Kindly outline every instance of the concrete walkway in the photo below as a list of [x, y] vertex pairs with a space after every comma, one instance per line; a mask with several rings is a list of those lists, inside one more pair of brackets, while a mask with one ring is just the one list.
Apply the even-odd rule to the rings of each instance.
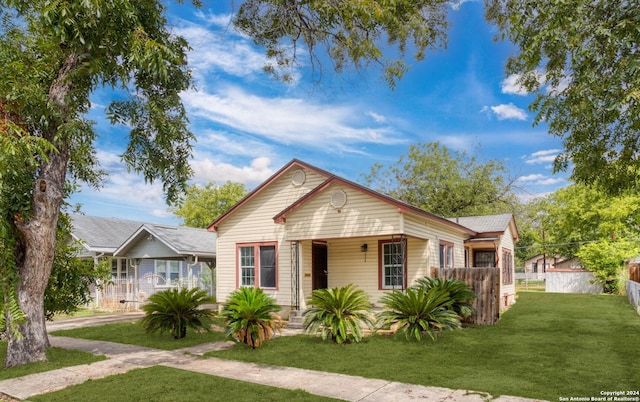
[[[89, 364], [64, 368], [8, 380], [0, 381], [0, 393], [22, 400], [35, 395], [56, 391], [70, 386], [139, 368], [143, 368], [158, 365], [223, 377], [243, 381], [289, 389], [302, 389], [313, 394], [350, 401], [405, 401], [409, 400], [479, 402], [495, 399], [487, 393], [421, 386], [353, 376], [286, 367], [279, 367], [212, 358], [203, 359], [198, 357], [208, 351], [228, 348], [233, 346], [234, 342], [217, 342], [171, 351], [165, 351], [148, 348], [101, 341], [95, 341], [64, 337], [50, 336], [52, 346], [79, 350], [106, 355], [107, 360]], [[533, 400], [516, 397], [503, 396], [494, 400], [501, 402], [522, 402]], [[48, 326], [49, 330], [60, 328], [59, 324]]]

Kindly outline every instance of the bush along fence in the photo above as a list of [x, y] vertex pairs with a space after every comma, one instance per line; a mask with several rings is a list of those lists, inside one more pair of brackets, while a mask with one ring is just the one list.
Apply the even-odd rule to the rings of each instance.
[[474, 324], [483, 325], [494, 325], [499, 321], [500, 301], [499, 289], [500, 283], [500, 272], [498, 268], [441, 268], [431, 267], [431, 276], [446, 279], [456, 279], [467, 283], [477, 295], [473, 305], [476, 310], [475, 314], [471, 319]]

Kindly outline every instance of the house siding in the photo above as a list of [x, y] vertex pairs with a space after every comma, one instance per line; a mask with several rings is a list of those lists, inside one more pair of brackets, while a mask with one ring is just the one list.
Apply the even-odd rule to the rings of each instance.
[[177, 253], [168, 247], [162, 242], [157, 239], [149, 239], [145, 238], [135, 243], [127, 252], [127, 258], [137, 259], [148, 258], [153, 255], [157, 259], [161, 259], [158, 257], [167, 258], [181, 257], [182, 255]]
[[[400, 233], [400, 216], [396, 209], [387, 203], [345, 186], [332, 185], [291, 213], [286, 218], [287, 240], [296, 240], [328, 238], [359, 237]], [[344, 191], [347, 197], [346, 204], [341, 208], [336, 208], [331, 205], [331, 197], [334, 192], [340, 190]]]
[[[500, 271], [501, 278], [500, 278], [502, 302], [501, 309], [505, 309], [512, 304], [515, 303], [516, 290], [515, 289], [515, 270], [512, 264], [511, 270], [512, 284], [503, 284], [502, 269]], [[511, 252], [513, 264], [515, 264], [515, 254], [513, 237], [513, 233], [510, 227], [507, 228], [500, 239], [500, 267], [503, 268], [502, 253], [503, 250]]]
[[[384, 293], [391, 291], [379, 289], [379, 240], [392, 240], [392, 235], [362, 238], [356, 238], [334, 239], [327, 241], [328, 265], [328, 287], [332, 288], [345, 286], [349, 284], [354, 284], [368, 295], [371, 303], [377, 306]], [[412, 237], [407, 237], [407, 286], [413, 286], [416, 280], [429, 275], [429, 241]], [[313, 241], [305, 241], [301, 243], [302, 256], [301, 261], [302, 283], [301, 301], [303, 309], [312, 292], [312, 262], [311, 253]], [[366, 253], [361, 251], [361, 245], [366, 243], [368, 249]]]
[[306, 180], [302, 185], [296, 186], [291, 183], [292, 176], [297, 167], [293, 167], [264, 188], [220, 223], [217, 229], [217, 277], [218, 285], [216, 291], [216, 299], [222, 303], [227, 300], [228, 295], [237, 289], [237, 267], [236, 244], [244, 243], [277, 242], [277, 289], [265, 289], [265, 292], [273, 296], [278, 304], [285, 306], [290, 305], [291, 295], [291, 250], [290, 243], [285, 241], [285, 225], [274, 224], [273, 217], [327, 179], [311, 170], [304, 169]]

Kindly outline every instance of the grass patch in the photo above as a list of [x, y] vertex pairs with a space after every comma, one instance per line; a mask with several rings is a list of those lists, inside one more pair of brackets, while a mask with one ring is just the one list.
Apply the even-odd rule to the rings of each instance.
[[[103, 355], [96, 356], [91, 353], [75, 350], [68, 350], [60, 348], [48, 348], [46, 354], [48, 362], [38, 362], [10, 368], [4, 368], [0, 369], [0, 380], [4, 380], [23, 376], [36, 373], [48, 371], [71, 366], [86, 364], [107, 359]], [[7, 350], [7, 341], [0, 341], [0, 359], [4, 361]]]
[[198, 345], [204, 343], [222, 341], [227, 340], [223, 331], [199, 332], [189, 329], [185, 338], [175, 340], [168, 332], [162, 333], [145, 333], [138, 320], [131, 322], [126, 322], [106, 324], [101, 326], [70, 329], [51, 332], [51, 335], [71, 337], [94, 340], [107, 341], [148, 347], [165, 350], [173, 350]]
[[443, 333], [437, 341], [407, 341], [402, 337], [371, 336], [359, 344], [337, 345], [309, 336], [279, 337], [254, 350], [240, 344], [228, 351], [210, 352], [207, 356], [341, 373], [417, 384], [488, 392], [495, 396], [510, 395], [551, 400], [574, 396], [600, 396], [600, 392], [606, 390], [636, 390], [640, 388], [640, 344], [637, 340], [640, 335], [640, 319], [623, 296], [551, 294], [531, 292], [520, 294], [517, 304], [504, 314], [498, 325], [487, 327], [471, 327], [463, 330]]
[[515, 285], [517, 292], [545, 292], [545, 280], [529, 280], [525, 281], [524, 279], [517, 279]]
[[98, 380], [90, 381], [55, 392], [29, 398], [35, 402], [53, 402], [58, 401], [69, 402], [76, 401], [81, 402], [98, 399], [102, 402], [143, 401], [163, 402], [208, 400], [207, 401], [243, 402], [249, 399], [260, 401], [334, 401], [334, 399], [313, 395], [301, 390], [288, 390], [255, 384], [160, 366], [156, 366], [151, 368], [139, 369]]

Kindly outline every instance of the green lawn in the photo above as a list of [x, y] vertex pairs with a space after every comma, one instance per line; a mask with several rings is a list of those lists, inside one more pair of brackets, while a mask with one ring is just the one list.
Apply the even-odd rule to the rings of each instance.
[[[0, 380], [19, 377], [35, 373], [48, 371], [66, 367], [90, 363], [106, 359], [103, 355], [97, 356], [87, 352], [72, 350], [68, 350], [60, 348], [49, 348], [46, 353], [48, 362], [40, 362], [9, 368], [4, 368], [0, 369]], [[5, 360], [7, 348], [7, 342], [3, 340], [0, 344], [0, 362]]]
[[[279, 337], [254, 350], [240, 344], [228, 351], [210, 352], [208, 356], [270, 364], [336, 372], [417, 384], [487, 392], [493, 395], [512, 395], [556, 401], [561, 397], [595, 397], [605, 390], [640, 390], [640, 318], [631, 307], [625, 296], [550, 294], [535, 292], [520, 292], [517, 304], [507, 311], [495, 327], [468, 327], [460, 331], [446, 332], [435, 342], [428, 339], [418, 342], [393, 337], [373, 336], [359, 344], [337, 345], [307, 336]], [[60, 335], [116, 341], [168, 349], [173, 349], [224, 338], [223, 333], [199, 334], [190, 332], [184, 340], [174, 341], [169, 335], [145, 334], [135, 322], [55, 332]], [[166, 386], [165, 381], [156, 381], [155, 371], [140, 370], [133, 373], [142, 378], [137, 380], [122, 379], [122, 392], [135, 392], [136, 383], [155, 389]], [[182, 396], [183, 388], [181, 384], [159, 392]], [[200, 374], [186, 373], [186, 377], [203, 378]], [[198, 382], [215, 381], [208, 376]], [[224, 390], [221, 395], [231, 395]]]
[[134, 401], [164, 402], [187, 401], [205, 401], [243, 402], [248, 400], [265, 401], [307, 401], [311, 402], [334, 401], [333, 399], [316, 396], [301, 390], [288, 390], [265, 386], [159, 366], [149, 368], [139, 369], [98, 380], [90, 381], [59, 391], [39, 396], [28, 398], [34, 402], [83, 402], [90, 401], [111, 402]]
[[599, 396], [602, 390], [640, 390], [640, 318], [631, 307], [625, 296], [550, 294], [530, 292], [520, 294], [517, 304], [504, 314], [498, 325], [489, 327], [472, 327], [459, 331], [443, 333], [437, 341], [407, 341], [403, 338], [371, 336], [362, 343], [338, 346], [309, 336], [280, 337], [255, 350], [239, 345], [230, 350], [209, 353], [208, 356], [270, 364], [336, 372], [417, 384], [488, 392], [494, 395], [510, 395], [558, 401], [558, 397], [585, 396]]
[[163, 333], [145, 333], [138, 321], [108, 324], [102, 326], [71, 329], [51, 332], [51, 335], [73, 337], [87, 339], [107, 341], [149, 347], [166, 350], [173, 350], [209, 342], [222, 341], [226, 339], [224, 332], [219, 331], [203, 332], [196, 332], [189, 329], [185, 338], [176, 340], [167, 332]]

